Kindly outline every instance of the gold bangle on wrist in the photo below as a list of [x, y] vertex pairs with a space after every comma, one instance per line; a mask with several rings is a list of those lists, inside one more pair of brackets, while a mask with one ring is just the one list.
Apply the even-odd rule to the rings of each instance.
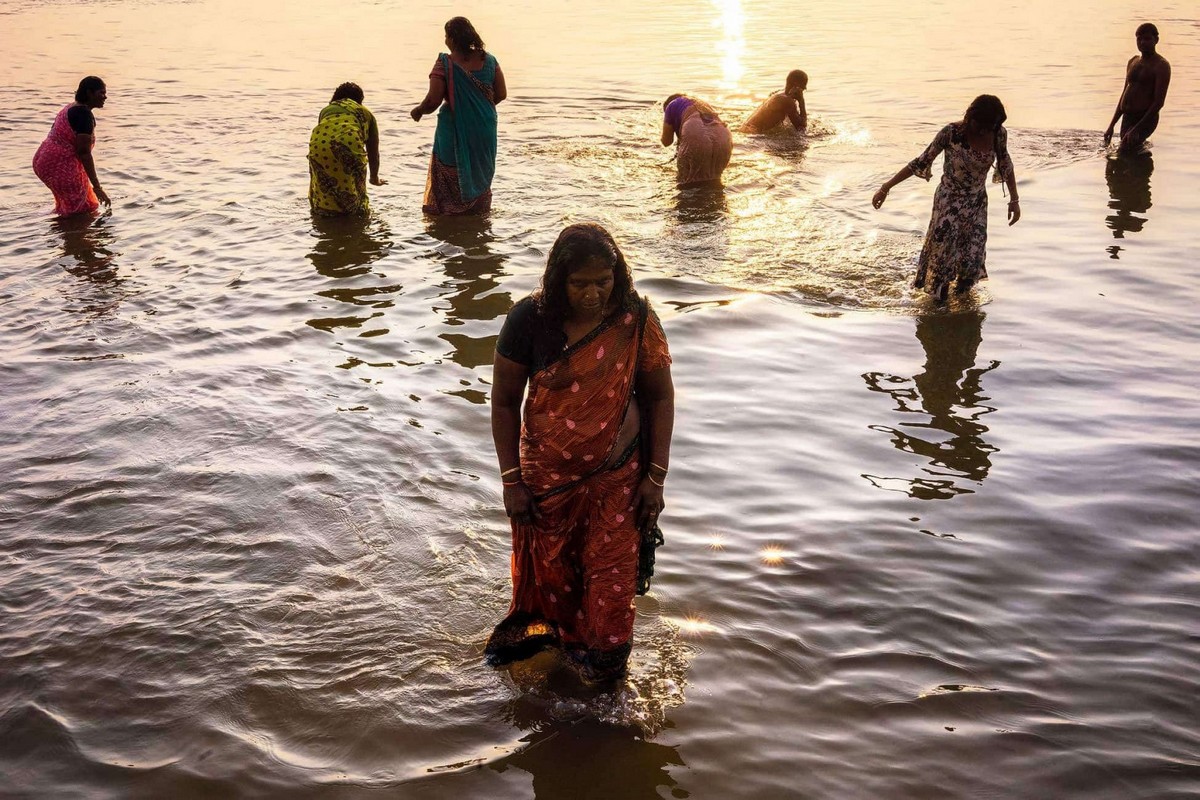
[[651, 481], [651, 483], [661, 488], [665, 487], [665, 481], [661, 483], [657, 481], [655, 481], [653, 476], [647, 473], [646, 477]]
[[515, 472], [519, 472], [521, 469], [520, 465], [506, 470], [502, 471], [499, 476], [503, 478]]
[[669, 472], [668, 468], [658, 464], [654, 462], [650, 462], [650, 467], [660, 470], [665, 474]]
[[504, 486], [514, 486], [523, 483], [523, 481], [519, 480], [508, 482], [506, 481], [501, 483]]

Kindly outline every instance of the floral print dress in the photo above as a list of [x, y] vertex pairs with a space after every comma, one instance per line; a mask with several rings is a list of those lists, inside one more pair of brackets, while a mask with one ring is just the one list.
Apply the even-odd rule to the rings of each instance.
[[987, 231], [987, 174], [994, 161], [996, 165], [994, 182], [1009, 181], [1014, 171], [1007, 149], [1007, 131], [1001, 126], [995, 135], [994, 152], [982, 153], [969, 148], [964, 127], [961, 123], [953, 123], [942, 128], [926, 150], [908, 165], [913, 174], [926, 180], [931, 179], [931, 167], [938, 154], [944, 152], [943, 176], [935, 193], [931, 218], [919, 260], [914, 286], [936, 296], [943, 296], [952, 282], [960, 281], [958, 288], [966, 289], [974, 282], [988, 278], [985, 264]]

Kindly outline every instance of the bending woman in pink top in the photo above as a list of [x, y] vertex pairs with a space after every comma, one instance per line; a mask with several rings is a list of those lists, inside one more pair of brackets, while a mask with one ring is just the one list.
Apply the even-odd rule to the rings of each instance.
[[105, 83], [99, 77], [89, 76], [82, 79], [75, 94], [75, 101], [59, 111], [49, 134], [37, 151], [33, 160], [33, 171], [51, 190], [55, 198], [55, 214], [63, 216], [96, 211], [101, 203], [111, 205], [110, 199], [101, 187], [92, 156], [95, 138], [95, 119], [91, 110], [103, 107], [107, 96]]
[[677, 94], [669, 96], [664, 103], [664, 119], [661, 139], [663, 146], [669, 146], [677, 139], [677, 183], [680, 187], [719, 180], [731, 157], [732, 149], [732, 136], [727, 126], [706, 102]]

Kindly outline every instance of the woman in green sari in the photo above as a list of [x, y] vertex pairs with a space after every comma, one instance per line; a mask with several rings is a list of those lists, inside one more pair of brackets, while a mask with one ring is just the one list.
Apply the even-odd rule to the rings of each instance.
[[363, 104], [364, 92], [357, 84], [346, 82], [337, 87], [329, 104], [320, 113], [318, 123], [311, 133], [309, 151], [310, 180], [309, 199], [313, 213], [327, 216], [348, 215], [365, 215], [370, 211], [366, 187], [369, 173], [371, 184], [378, 186], [387, 183], [379, 177], [380, 158], [378, 125], [372, 113]]
[[483, 40], [465, 17], [455, 17], [445, 24], [446, 44], [451, 52], [440, 54], [430, 74], [429, 90], [424, 100], [410, 111], [414, 122], [440, 108], [423, 205], [423, 212], [433, 215], [483, 214], [490, 210], [497, 148], [497, 105], [507, 97], [504, 75], [494, 55], [485, 52]]

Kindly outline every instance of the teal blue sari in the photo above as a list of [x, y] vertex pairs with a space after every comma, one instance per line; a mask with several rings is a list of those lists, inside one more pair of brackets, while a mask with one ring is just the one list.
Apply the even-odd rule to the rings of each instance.
[[439, 111], [435, 135], [429, 183], [426, 194], [425, 209], [427, 213], [441, 214], [479, 213], [490, 209], [490, 187], [494, 175], [497, 150], [497, 113], [494, 101], [494, 89], [497, 61], [493, 55], [485, 54], [483, 68], [472, 72], [453, 62], [447, 53], [439, 54], [439, 63], [447, 84], [446, 101]]

